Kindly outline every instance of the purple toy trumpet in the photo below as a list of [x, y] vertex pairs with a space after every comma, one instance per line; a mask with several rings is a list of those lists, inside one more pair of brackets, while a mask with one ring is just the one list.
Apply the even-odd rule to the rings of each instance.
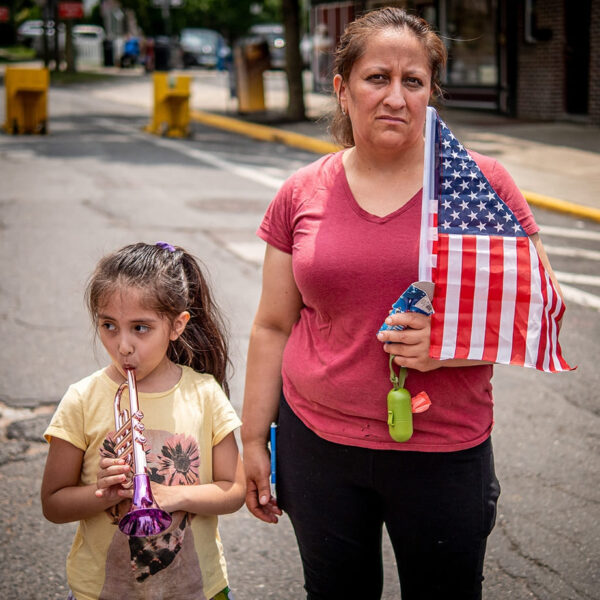
[[[115, 451], [120, 458], [124, 458], [130, 465], [133, 458], [134, 473], [133, 480], [133, 496], [131, 510], [119, 521], [119, 529], [128, 536], [143, 537], [156, 535], [167, 529], [171, 525], [172, 519], [171, 515], [160, 508], [153, 498], [147, 468], [144, 445], [147, 439], [142, 435], [144, 427], [141, 421], [143, 414], [139, 409], [135, 373], [133, 369], [126, 369], [128, 381], [119, 387], [114, 399], [114, 409], [116, 433], [116, 440]], [[122, 394], [125, 388], [129, 390], [130, 411], [120, 409], [120, 402]]]

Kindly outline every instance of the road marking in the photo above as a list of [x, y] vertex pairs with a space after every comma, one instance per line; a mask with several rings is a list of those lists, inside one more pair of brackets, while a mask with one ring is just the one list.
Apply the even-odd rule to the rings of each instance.
[[265, 252], [265, 244], [261, 241], [256, 242], [226, 242], [225, 245], [231, 252], [242, 259], [257, 265], [262, 266]]
[[564, 272], [554, 271], [557, 278], [560, 282], [580, 284], [581, 285], [596, 286], [600, 286], [600, 276], [587, 275], [581, 274], [568, 273]]
[[596, 241], [600, 241], [600, 232], [597, 231], [583, 230], [544, 225], [540, 225], [540, 234], [561, 237], [591, 240]]
[[543, 244], [548, 254], [559, 256], [582, 258], [590, 260], [600, 260], [600, 252], [591, 250], [576, 248], [569, 248]]
[[578, 304], [585, 307], [593, 308], [600, 311], [600, 297], [590, 293], [572, 287], [572, 286], [561, 283], [561, 288], [564, 299]]
[[255, 167], [248, 167], [237, 164], [190, 146], [180, 139], [171, 139], [159, 137], [141, 131], [136, 127], [107, 119], [97, 119], [96, 123], [100, 126], [122, 131], [137, 138], [182, 154], [193, 159], [218, 168], [226, 172], [230, 172], [263, 185], [271, 189], [279, 189], [284, 182], [284, 178], [273, 177]]

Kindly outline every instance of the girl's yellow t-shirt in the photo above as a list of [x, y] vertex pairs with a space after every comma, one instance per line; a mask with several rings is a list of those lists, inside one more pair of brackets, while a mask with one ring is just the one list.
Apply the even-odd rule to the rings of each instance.
[[[173, 513], [173, 522], [168, 530], [156, 536], [142, 538], [128, 537], [116, 525], [127, 509], [127, 501], [117, 507], [80, 522], [67, 561], [67, 579], [77, 600], [115, 599], [119, 598], [152, 600], [162, 598], [177, 600], [209, 599], [227, 586], [227, 574], [223, 550], [218, 531], [216, 516], [202, 516], [180, 511]], [[162, 393], [137, 393], [143, 420], [148, 473], [152, 481], [167, 485], [198, 485], [212, 482], [212, 448], [241, 424], [230, 402], [212, 375], [198, 373], [184, 365], [180, 381], [171, 389]], [[84, 452], [80, 483], [84, 485], [95, 484], [101, 455], [113, 456], [115, 424], [113, 404], [118, 385], [101, 370], [70, 386], [60, 403], [44, 435], [48, 442], [53, 436], [65, 440]], [[120, 408], [128, 408], [128, 393], [124, 392]]]

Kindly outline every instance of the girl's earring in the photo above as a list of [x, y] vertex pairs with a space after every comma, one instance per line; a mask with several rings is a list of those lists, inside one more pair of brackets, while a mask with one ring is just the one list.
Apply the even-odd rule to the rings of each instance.
[[340, 105], [340, 107], [341, 111], [344, 116], [348, 116], [347, 115], [346, 111], [343, 106]]

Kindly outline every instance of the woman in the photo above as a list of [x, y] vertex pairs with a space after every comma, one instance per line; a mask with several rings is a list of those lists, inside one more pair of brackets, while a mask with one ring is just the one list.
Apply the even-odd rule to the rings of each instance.
[[[424, 147], [423, 130], [427, 104], [439, 88], [438, 78], [446, 57], [443, 43], [424, 21], [397, 8], [386, 8], [368, 14], [349, 25], [336, 52], [334, 87], [339, 106], [332, 129], [347, 149], [323, 158], [297, 172], [282, 187], [267, 212], [257, 234], [266, 241], [262, 294], [250, 339], [242, 433], [247, 480], [247, 507], [261, 520], [274, 523], [285, 509], [294, 527], [301, 554], [308, 598], [380, 598], [382, 587], [381, 535], [385, 523], [396, 555], [403, 600], [431, 598], [480, 599], [486, 539], [493, 527], [499, 487], [494, 471], [490, 434], [492, 426], [491, 364], [462, 360], [437, 361], [429, 358], [430, 320], [422, 314], [408, 313], [391, 316], [391, 323], [406, 328], [375, 335], [393, 302], [408, 285], [418, 279], [418, 247]], [[395, 356], [394, 363], [410, 368], [406, 386], [413, 394], [426, 390], [433, 404], [428, 412], [414, 416], [415, 435], [406, 443], [395, 443], [388, 434], [386, 397], [389, 387], [388, 352]], [[529, 234], [547, 265], [531, 212], [510, 176], [494, 160], [472, 153], [474, 159]], [[278, 419], [277, 501], [269, 495], [267, 438], [270, 422]]]

